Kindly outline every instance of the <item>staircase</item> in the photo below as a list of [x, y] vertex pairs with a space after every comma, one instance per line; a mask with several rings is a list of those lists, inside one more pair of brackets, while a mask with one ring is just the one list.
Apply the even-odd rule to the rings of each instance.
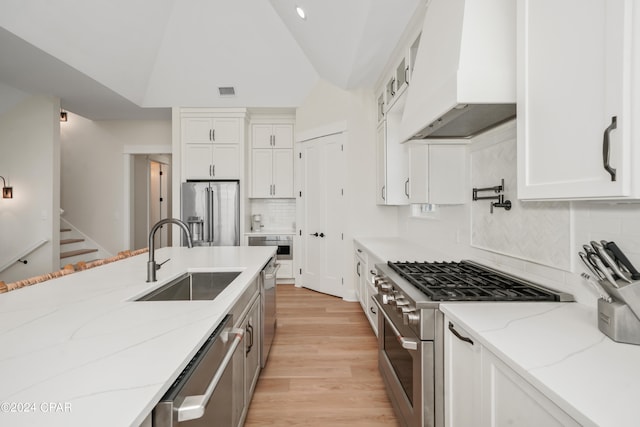
[[108, 257], [112, 255], [102, 249], [94, 242], [63, 219], [61, 219], [60, 238], [60, 267], [70, 264], [74, 265], [81, 261], [86, 263], [92, 261]]

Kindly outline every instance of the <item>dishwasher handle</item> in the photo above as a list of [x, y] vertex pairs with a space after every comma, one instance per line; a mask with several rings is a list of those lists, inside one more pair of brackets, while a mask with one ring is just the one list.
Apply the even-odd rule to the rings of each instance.
[[264, 279], [267, 280], [271, 280], [275, 278], [279, 269], [280, 269], [281, 265], [278, 263], [277, 262], [273, 268], [271, 268], [271, 271], [267, 273], [265, 270], [264, 275]]
[[178, 417], [179, 422], [187, 421], [200, 418], [204, 415], [206, 407], [213, 394], [229, 363], [232, 359], [235, 351], [244, 336], [244, 329], [238, 328], [231, 328], [222, 332], [222, 338], [227, 340], [229, 335], [234, 335], [233, 341], [223, 360], [204, 393], [203, 395], [186, 396], [180, 405], [177, 409]]

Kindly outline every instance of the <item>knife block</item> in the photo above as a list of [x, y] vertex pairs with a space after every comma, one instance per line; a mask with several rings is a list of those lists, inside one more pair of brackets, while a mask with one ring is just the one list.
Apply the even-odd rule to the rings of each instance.
[[617, 301], [613, 298], [612, 302], [608, 302], [603, 299], [598, 299], [598, 329], [613, 340], [617, 342], [640, 345], [640, 320], [629, 307], [627, 304]]

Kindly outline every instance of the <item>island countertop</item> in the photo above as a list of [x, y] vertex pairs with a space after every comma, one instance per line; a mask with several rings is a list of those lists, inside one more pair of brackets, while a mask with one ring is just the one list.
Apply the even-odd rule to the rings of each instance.
[[[170, 258], [157, 273], [158, 282], [146, 283], [147, 253], [0, 295], [0, 425], [23, 426], [139, 426], [193, 356], [275, 252], [275, 247], [229, 247], [162, 248], [156, 251], [156, 261], [161, 262]], [[181, 301], [135, 302], [136, 298], [164, 284], [186, 272], [202, 272], [207, 271], [239, 271], [243, 272], [213, 301]]]

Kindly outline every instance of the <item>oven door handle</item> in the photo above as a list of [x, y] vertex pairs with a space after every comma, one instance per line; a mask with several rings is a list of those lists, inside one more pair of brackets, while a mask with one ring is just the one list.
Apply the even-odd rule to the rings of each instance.
[[391, 328], [398, 341], [404, 349], [412, 351], [418, 351], [418, 342], [415, 340], [409, 339], [403, 336], [397, 329], [382, 307], [378, 301], [374, 298], [375, 303], [379, 307], [379, 311], [384, 315], [385, 320]]
[[204, 415], [206, 407], [213, 394], [229, 363], [232, 359], [235, 351], [244, 336], [244, 329], [238, 328], [232, 328], [227, 331], [223, 332], [223, 340], [227, 336], [233, 334], [234, 337], [230, 347], [204, 393], [203, 395], [186, 396], [180, 405], [177, 410], [178, 414], [178, 421], [181, 422], [200, 418]]

